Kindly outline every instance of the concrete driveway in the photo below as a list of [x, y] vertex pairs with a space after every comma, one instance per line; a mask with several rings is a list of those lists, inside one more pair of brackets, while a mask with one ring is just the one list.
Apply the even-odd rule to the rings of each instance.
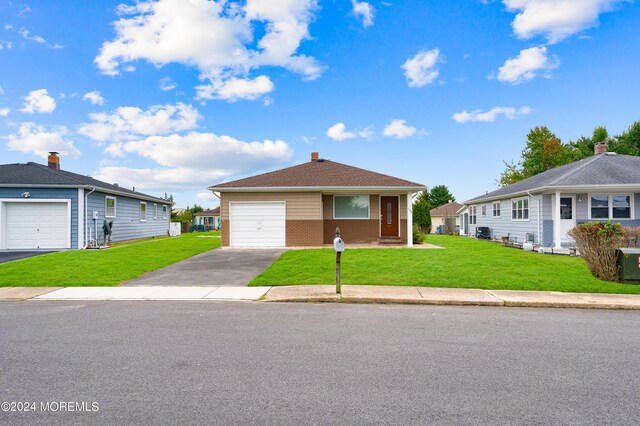
[[256, 276], [269, 267], [284, 251], [283, 249], [244, 249], [218, 248], [192, 257], [172, 265], [143, 275], [127, 282], [122, 285], [143, 286], [244, 286]]
[[21, 259], [31, 257], [48, 253], [51, 253], [51, 251], [0, 251], [0, 263], [3, 263]]

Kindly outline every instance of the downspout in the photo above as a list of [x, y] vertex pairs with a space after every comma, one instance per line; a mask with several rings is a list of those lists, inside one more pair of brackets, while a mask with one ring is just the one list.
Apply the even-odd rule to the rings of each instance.
[[84, 199], [85, 212], [84, 219], [84, 226], [85, 230], [84, 234], [85, 244], [82, 248], [83, 250], [87, 248], [88, 244], [87, 234], [88, 230], [87, 222], [88, 206], [87, 200], [88, 196], [96, 190], [95, 186], [94, 188], [92, 188], [90, 192], [86, 193], [85, 192]]
[[[542, 245], [541, 230], [541, 220], [540, 222], [541, 214], [541, 198], [536, 200], [537, 202], [538, 211], [537, 218], [537, 225], [538, 241], [540, 245]], [[528, 191], [527, 192], [528, 196], [532, 198], [534, 198], [532, 194]], [[535, 245], [535, 240], [534, 243]]]

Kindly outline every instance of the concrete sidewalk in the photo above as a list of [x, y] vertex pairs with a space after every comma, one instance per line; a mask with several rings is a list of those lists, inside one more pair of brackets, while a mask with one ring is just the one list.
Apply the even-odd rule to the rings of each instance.
[[70, 300], [197, 300], [259, 300], [271, 287], [213, 287], [157, 286], [137, 287], [69, 287], [34, 296], [31, 300], [47, 300], [51, 301]]
[[640, 295], [576, 293], [442, 288], [391, 286], [343, 285], [341, 295], [336, 294], [334, 285], [309, 285], [305, 286], [255, 287], [179, 286], [91, 287], [12, 287], [0, 288], [0, 301], [41, 300], [191, 300], [248, 300], [257, 301], [263, 299], [270, 302], [320, 302], [417, 304], [434, 305], [464, 305], [487, 306], [610, 309], [640, 310]]
[[265, 300], [273, 302], [334, 302], [357, 303], [389, 303], [439, 305], [464, 305], [487, 306], [573, 308], [600, 309], [617, 309], [640, 310], [640, 295], [547, 292], [468, 289], [392, 286], [342, 285], [342, 295], [336, 294], [335, 285], [314, 285], [310, 286], [291, 286], [273, 287], [267, 292]]

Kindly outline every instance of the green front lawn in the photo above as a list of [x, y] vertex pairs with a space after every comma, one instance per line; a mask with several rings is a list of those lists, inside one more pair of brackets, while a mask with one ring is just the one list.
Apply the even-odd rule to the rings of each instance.
[[[605, 282], [594, 278], [590, 273], [583, 259], [564, 256], [543, 255], [505, 247], [499, 244], [462, 237], [430, 235], [426, 241], [446, 248], [443, 249], [348, 249], [342, 254], [341, 284], [415, 286], [550, 291], [608, 293], [640, 293], [640, 286]], [[285, 252], [271, 267], [252, 281], [250, 286], [312, 284], [335, 284], [335, 252], [331, 249], [311, 249]]]
[[220, 239], [211, 237], [219, 233], [208, 232], [206, 233], [188, 233], [174, 238], [149, 239], [103, 250], [75, 250], [48, 254], [0, 264], [0, 286], [115, 286], [146, 273], [169, 265], [203, 252], [220, 247]]

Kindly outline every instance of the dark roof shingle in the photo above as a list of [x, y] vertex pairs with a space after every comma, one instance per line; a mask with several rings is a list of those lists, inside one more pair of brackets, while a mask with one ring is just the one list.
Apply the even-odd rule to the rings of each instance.
[[115, 192], [128, 195], [134, 198], [145, 198], [165, 203], [170, 203], [165, 200], [132, 190], [95, 179], [89, 176], [80, 175], [75, 173], [62, 170], [57, 170], [37, 163], [30, 162], [26, 163], [19, 163], [0, 165], [0, 186], [5, 185], [58, 185], [84, 187], [92, 187], [109, 192]]
[[459, 203], [455, 202], [451, 202], [444, 205], [434, 209], [430, 210], [430, 214], [432, 217], [447, 216], [455, 216], [458, 210], [464, 206]]
[[640, 157], [614, 154], [610, 152], [590, 157], [549, 170], [516, 183], [465, 201], [468, 204], [486, 199], [493, 199], [545, 188], [580, 186], [621, 185], [640, 185]]

